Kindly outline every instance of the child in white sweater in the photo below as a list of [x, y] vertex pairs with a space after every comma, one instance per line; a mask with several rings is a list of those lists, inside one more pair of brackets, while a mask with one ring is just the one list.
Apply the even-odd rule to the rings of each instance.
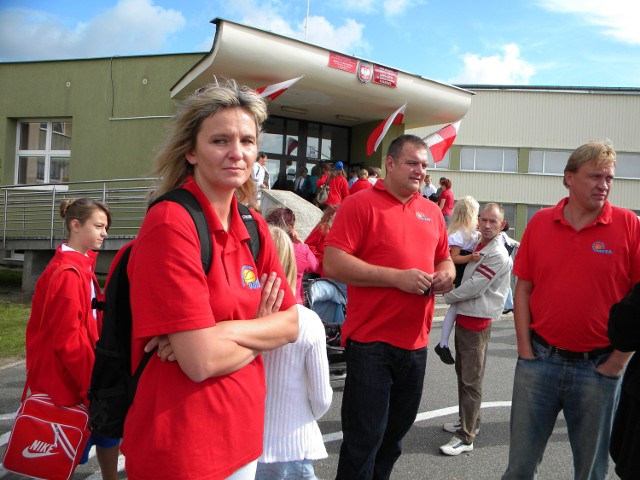
[[[273, 480], [286, 478], [315, 479], [313, 461], [328, 457], [317, 421], [328, 411], [332, 399], [324, 327], [318, 315], [302, 305], [298, 305], [299, 323], [299, 337], [294, 343], [263, 353], [267, 389], [263, 454], [259, 460], [255, 480]], [[290, 285], [294, 290], [296, 283], [296, 265], [292, 242], [284, 230], [271, 226], [270, 231], [276, 245], [277, 252]]]

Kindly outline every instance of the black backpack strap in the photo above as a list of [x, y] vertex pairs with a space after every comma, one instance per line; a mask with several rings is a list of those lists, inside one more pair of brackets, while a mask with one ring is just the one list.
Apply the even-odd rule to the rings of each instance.
[[238, 201], [237, 205], [240, 215], [250, 236], [250, 244], [249, 246], [255, 263], [257, 263], [257, 261], [260, 249], [261, 243], [256, 222], [248, 207]]
[[210, 230], [204, 213], [201, 206], [192, 192], [182, 188], [178, 188], [161, 195], [150, 204], [149, 208], [162, 201], [171, 201], [179, 204], [188, 211], [194, 222], [201, 245], [201, 259], [203, 268], [205, 275], [209, 273], [212, 262], [212, 246]]

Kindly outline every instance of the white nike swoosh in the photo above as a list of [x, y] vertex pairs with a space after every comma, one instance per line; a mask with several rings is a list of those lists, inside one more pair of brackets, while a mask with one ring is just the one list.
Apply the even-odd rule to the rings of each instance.
[[22, 453], [23, 457], [28, 458], [37, 458], [49, 456], [57, 454], [57, 452], [33, 452], [29, 451], [29, 447], [25, 447], [25, 448]]

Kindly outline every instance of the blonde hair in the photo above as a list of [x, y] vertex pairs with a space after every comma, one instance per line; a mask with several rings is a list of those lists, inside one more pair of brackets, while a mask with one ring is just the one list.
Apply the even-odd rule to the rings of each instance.
[[468, 241], [472, 239], [475, 235], [478, 223], [479, 204], [474, 197], [466, 195], [462, 197], [455, 202], [448, 229], [448, 234], [450, 235], [457, 231], [461, 231], [464, 239]]
[[[193, 175], [194, 167], [186, 160], [186, 154], [195, 148], [198, 133], [204, 120], [225, 109], [234, 108], [242, 108], [255, 119], [257, 136], [261, 133], [262, 125], [267, 118], [268, 114], [266, 103], [255, 91], [245, 86], [240, 86], [233, 80], [229, 80], [221, 84], [213, 83], [199, 89], [187, 97], [179, 106], [176, 114], [169, 124], [169, 132], [166, 140], [154, 161], [154, 175], [161, 178], [159, 186], [150, 200], [167, 192], [183, 185], [188, 176]], [[249, 178], [245, 184], [236, 190], [236, 194], [240, 202], [254, 205], [256, 200], [256, 189], [253, 181]]]
[[280, 228], [269, 224], [269, 230], [275, 244], [278, 257], [283, 268], [287, 282], [293, 291], [296, 292], [297, 268], [293, 244], [287, 232]]
[[[616, 163], [616, 153], [613, 147], [610, 143], [601, 141], [591, 141], [577, 148], [570, 156], [563, 173], [569, 172], [574, 173], [584, 164], [594, 160], [597, 168], [607, 167], [611, 166], [615, 167]], [[563, 186], [568, 187], [565, 179], [563, 177]]]

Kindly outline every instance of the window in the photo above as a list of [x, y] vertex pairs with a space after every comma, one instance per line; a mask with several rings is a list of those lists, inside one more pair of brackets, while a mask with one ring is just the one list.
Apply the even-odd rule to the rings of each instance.
[[640, 154], [622, 153], [617, 153], [616, 157], [615, 178], [627, 178], [640, 179]]
[[554, 175], [562, 175], [568, 159], [572, 152], [570, 151], [537, 150], [531, 149], [529, 155], [529, 173], [536, 173]]
[[432, 166], [433, 165], [432, 169], [437, 170], [449, 170], [450, 168], [450, 151], [446, 152], [444, 157], [443, 158], [440, 162], [435, 163], [431, 154], [429, 150], [429, 162]]
[[461, 170], [478, 171], [507, 172], [518, 172], [518, 154], [517, 149], [483, 148], [462, 147], [461, 152]]
[[71, 154], [72, 121], [25, 121], [19, 123], [18, 128], [16, 171], [16, 184], [34, 184], [63, 183], [69, 181], [69, 169]]

